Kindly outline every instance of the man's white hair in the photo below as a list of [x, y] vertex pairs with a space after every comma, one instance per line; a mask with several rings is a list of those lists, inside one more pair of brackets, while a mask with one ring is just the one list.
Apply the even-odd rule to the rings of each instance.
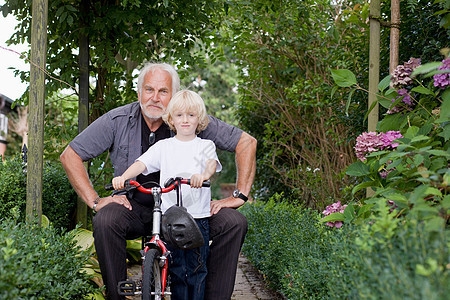
[[153, 72], [156, 70], [161, 70], [165, 71], [169, 73], [172, 79], [172, 94], [174, 94], [178, 92], [180, 88], [180, 79], [177, 72], [172, 65], [165, 63], [146, 63], [144, 67], [141, 70], [138, 79], [137, 87], [139, 95], [140, 93], [141, 95], [144, 79], [148, 72]]

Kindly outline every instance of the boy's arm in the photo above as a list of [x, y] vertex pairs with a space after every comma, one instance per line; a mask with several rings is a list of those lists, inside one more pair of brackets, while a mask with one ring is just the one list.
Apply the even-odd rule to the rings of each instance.
[[112, 182], [114, 189], [123, 189], [125, 181], [131, 178], [135, 177], [140, 174], [146, 170], [146, 166], [143, 162], [139, 161], [137, 161], [134, 163], [120, 176], [113, 178]]
[[204, 180], [209, 180], [216, 171], [217, 165], [217, 161], [214, 159], [208, 159], [206, 162], [206, 166], [204, 171], [200, 174], [196, 174], [192, 175], [190, 179], [191, 187], [193, 187], [198, 188], [202, 186]]

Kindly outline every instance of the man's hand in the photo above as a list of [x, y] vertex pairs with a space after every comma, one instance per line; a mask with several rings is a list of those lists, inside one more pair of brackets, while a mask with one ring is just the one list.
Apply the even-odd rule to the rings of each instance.
[[211, 214], [213, 215], [218, 213], [222, 208], [227, 207], [233, 208], [237, 208], [241, 206], [245, 203], [245, 201], [239, 198], [235, 198], [231, 196], [229, 197], [224, 199], [211, 201]]
[[129, 201], [125, 195], [115, 195], [113, 196], [109, 196], [104, 198], [100, 198], [96, 207], [96, 210], [97, 212], [102, 208], [107, 205], [111, 203], [116, 203], [122, 205], [130, 210], [132, 210], [132, 207]]

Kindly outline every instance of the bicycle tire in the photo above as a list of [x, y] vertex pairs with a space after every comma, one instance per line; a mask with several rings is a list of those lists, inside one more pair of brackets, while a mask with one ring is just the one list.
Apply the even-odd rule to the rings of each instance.
[[161, 275], [161, 269], [159, 263], [159, 258], [162, 252], [158, 249], [149, 249], [146, 254], [143, 265], [142, 288], [142, 300], [156, 300], [165, 299], [161, 297], [162, 288]]

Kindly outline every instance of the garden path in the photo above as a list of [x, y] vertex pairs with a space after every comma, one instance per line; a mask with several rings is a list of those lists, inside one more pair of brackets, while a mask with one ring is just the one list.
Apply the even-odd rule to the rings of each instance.
[[[231, 300], [271, 300], [286, 299], [267, 288], [262, 278], [262, 276], [243, 255], [240, 255], [236, 277], [235, 288]], [[132, 280], [137, 280], [140, 276], [140, 265], [133, 265], [128, 268], [128, 272]], [[131, 297], [128, 299], [137, 300], [141, 298], [136, 296], [135, 297]], [[170, 296], [166, 299], [170, 300]]]

